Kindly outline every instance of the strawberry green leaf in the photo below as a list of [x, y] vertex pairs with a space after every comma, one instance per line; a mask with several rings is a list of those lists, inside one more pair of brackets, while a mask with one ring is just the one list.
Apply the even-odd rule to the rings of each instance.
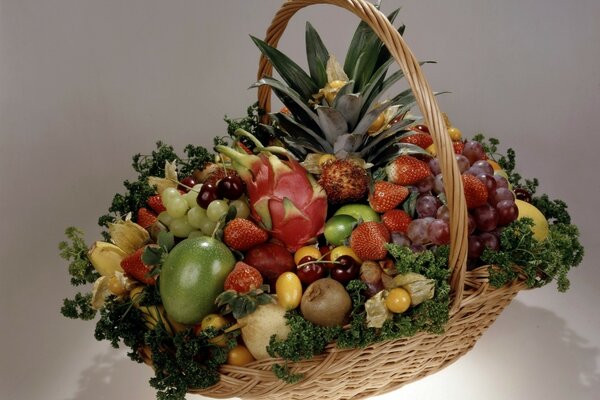
[[159, 247], [147, 246], [142, 253], [141, 259], [144, 264], [149, 266], [154, 265], [160, 264], [161, 261], [162, 251]]
[[157, 242], [160, 247], [166, 252], [170, 251], [173, 247], [175, 242], [174, 241], [174, 235], [170, 232], [165, 231], [161, 231], [158, 235]]

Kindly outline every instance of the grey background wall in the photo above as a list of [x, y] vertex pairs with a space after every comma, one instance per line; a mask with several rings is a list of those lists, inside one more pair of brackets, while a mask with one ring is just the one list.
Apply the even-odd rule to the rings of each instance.
[[[62, 319], [58, 312], [62, 298], [71, 294], [64, 265], [55, 251], [66, 225], [81, 226], [89, 243], [99, 235], [95, 217], [104, 213], [114, 193], [122, 190], [121, 182], [131, 176], [130, 155], [149, 152], [160, 138], [181, 149], [187, 142], [211, 146], [213, 136], [224, 133], [223, 115], [241, 116], [256, 94], [246, 88], [254, 81], [258, 54], [247, 35], [262, 36], [280, 0], [243, 1], [71, 0], [0, 0], [0, 203], [1, 207], [0, 344], [0, 398], [9, 400], [56, 399], [152, 399], [155, 393], [146, 385], [152, 371], [128, 361], [123, 353], [93, 339], [93, 324]], [[412, 399], [596, 399], [600, 383], [600, 323], [597, 312], [599, 271], [598, 170], [600, 87], [600, 1], [510, 0], [499, 1], [479, 0], [385, 0], [384, 11], [403, 6], [399, 19], [407, 24], [406, 39], [418, 57], [439, 62], [425, 70], [434, 89], [453, 92], [439, 99], [442, 107], [467, 136], [481, 131], [516, 149], [521, 173], [540, 178], [542, 190], [567, 201], [589, 252], [584, 264], [572, 274], [572, 289], [566, 294], [558, 294], [553, 286], [520, 294], [470, 353], [444, 371], [385, 397]], [[333, 7], [319, 6], [296, 15], [280, 46], [299, 61], [303, 60], [303, 25], [309, 18], [341, 59], [357, 20]]]

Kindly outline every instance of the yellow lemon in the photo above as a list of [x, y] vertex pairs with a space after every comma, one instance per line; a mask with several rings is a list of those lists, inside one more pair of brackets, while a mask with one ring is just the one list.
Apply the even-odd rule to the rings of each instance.
[[518, 218], [522, 218], [527, 217], [533, 219], [534, 225], [532, 228], [533, 236], [536, 240], [541, 241], [545, 240], [548, 236], [549, 228], [548, 222], [544, 216], [541, 211], [531, 204], [521, 200], [516, 199], [515, 202], [519, 211]]

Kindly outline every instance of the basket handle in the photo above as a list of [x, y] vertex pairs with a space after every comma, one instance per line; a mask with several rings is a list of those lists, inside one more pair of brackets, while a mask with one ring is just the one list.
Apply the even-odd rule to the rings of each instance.
[[[382, 41], [401, 68], [416, 98], [417, 104], [422, 113], [436, 147], [444, 182], [448, 207], [450, 211], [450, 240], [451, 246], [448, 264], [452, 272], [450, 283], [453, 291], [453, 296], [451, 312], [458, 310], [463, 294], [468, 244], [467, 233], [467, 211], [460, 171], [456, 162], [453, 147], [442, 115], [434, 95], [417, 60], [397, 30], [373, 4], [363, 0], [287, 0], [277, 12], [266, 34], [265, 42], [272, 46], [276, 47], [292, 16], [301, 9], [310, 5], [321, 4], [334, 5], [350, 11], [370, 26]], [[258, 89], [258, 97], [259, 107], [270, 112], [271, 90], [266, 84]], [[258, 79], [272, 74], [272, 66], [265, 57], [261, 56], [259, 64]]]

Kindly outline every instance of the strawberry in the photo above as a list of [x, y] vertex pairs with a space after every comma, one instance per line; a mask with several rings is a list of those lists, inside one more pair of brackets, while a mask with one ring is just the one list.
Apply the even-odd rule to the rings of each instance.
[[224, 283], [224, 290], [232, 290], [241, 293], [246, 293], [256, 289], [260, 288], [263, 283], [263, 277], [257, 269], [239, 260], [235, 265], [233, 270], [227, 276]]
[[400, 143], [407, 143], [416, 145], [424, 149], [426, 149], [433, 144], [433, 140], [430, 134], [416, 131], [419, 133], [412, 134], [400, 139]]
[[409, 225], [413, 218], [403, 210], [398, 209], [394, 209], [388, 211], [383, 214], [382, 219], [383, 224], [385, 225], [390, 232], [397, 232], [406, 233]]
[[387, 255], [387, 250], [385, 246], [391, 239], [390, 232], [383, 223], [380, 223], [371, 221], [369, 222], [364, 222], [354, 229], [350, 238], [350, 246], [357, 256], [363, 261], [370, 260], [383, 260]]
[[486, 185], [473, 175], [463, 174], [462, 178], [467, 206], [469, 209], [478, 207], [484, 205], [487, 201], [488, 197], [488, 193]]
[[463, 142], [459, 141], [452, 143], [454, 149], [454, 153], [458, 155], [462, 154], [465, 144]]
[[405, 186], [408, 185], [412, 185], [431, 175], [431, 171], [427, 162], [418, 159], [412, 156], [404, 155], [397, 158], [386, 167], [386, 172], [390, 181], [396, 184]]
[[266, 242], [268, 238], [268, 233], [250, 220], [242, 218], [235, 218], [225, 226], [223, 240], [229, 247], [236, 250], [245, 251], [259, 244]]
[[148, 285], [152, 285], [156, 284], [156, 276], [149, 277], [148, 274], [153, 268], [143, 263], [142, 259], [142, 255], [146, 247], [142, 247], [131, 254], [122, 259], [120, 264], [125, 273], [131, 277], [135, 279]]
[[153, 225], [157, 220], [157, 216], [151, 211], [144, 207], [143, 207], [138, 210], [137, 215], [137, 224], [141, 226], [146, 229]]
[[166, 211], [166, 207], [163, 204], [160, 195], [153, 195], [148, 198], [146, 202], [149, 207], [157, 214], [159, 214], [164, 211]]
[[393, 209], [404, 201], [409, 196], [409, 189], [404, 186], [397, 185], [393, 183], [385, 181], [377, 181], [374, 185], [372, 194], [369, 197], [369, 204], [373, 210], [374, 210], [378, 213], [382, 213]]

